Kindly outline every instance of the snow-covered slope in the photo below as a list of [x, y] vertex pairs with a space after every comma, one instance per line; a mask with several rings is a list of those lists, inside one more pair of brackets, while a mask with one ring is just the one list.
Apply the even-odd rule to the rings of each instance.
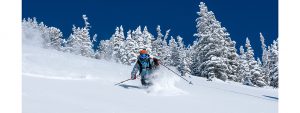
[[140, 80], [134, 80], [126, 82], [118, 87], [113, 84], [129, 78], [132, 67], [114, 63], [102, 60], [98, 60], [70, 54], [48, 49], [44, 49], [23, 39], [23, 67], [22, 71], [23, 75], [23, 87], [22, 91], [23, 103], [23, 113], [278, 113], [278, 93], [276, 89], [268, 88], [260, 88], [250, 87], [231, 82], [214, 81], [212, 82], [206, 81], [206, 79], [197, 77], [186, 78], [193, 81], [194, 85], [189, 85], [171, 72], [162, 68], [155, 74], [158, 76], [153, 87], [147, 89], [141, 88]]

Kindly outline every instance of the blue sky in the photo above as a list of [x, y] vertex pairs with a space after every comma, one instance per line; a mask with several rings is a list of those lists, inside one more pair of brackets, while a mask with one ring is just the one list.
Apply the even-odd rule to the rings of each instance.
[[167, 29], [171, 29], [170, 35], [175, 36], [179, 35], [183, 37], [186, 45], [191, 43], [196, 39], [192, 36], [196, 31], [196, 24], [195, 20], [197, 16], [196, 12], [199, 11], [199, 6], [200, 1], [205, 2], [208, 7], [208, 9], [214, 12], [217, 18], [228, 31], [231, 35], [231, 38], [237, 42], [236, 48], [245, 44], [245, 38], [249, 37], [252, 46], [255, 51], [255, 57], [261, 57], [261, 44], [259, 38], [259, 32], [263, 33], [267, 45], [271, 44], [273, 40], [277, 39], [278, 35], [278, 0], [196, 0], [148, 0], [77, 0], [73, 1], [55, 0], [22, 0], [22, 18], [33, 17], [37, 17], [38, 21], [42, 21], [47, 25], [56, 27], [62, 30], [64, 37], [68, 37], [71, 32], [73, 24], [77, 26], [83, 26], [82, 14], [86, 14], [89, 18], [92, 27], [91, 32], [92, 35], [97, 33], [100, 40], [105, 39], [109, 39], [114, 32], [116, 27], [122, 25], [126, 32], [130, 29], [136, 29], [139, 25], [148, 27], [148, 30], [156, 37], [156, 28], [159, 24], [164, 33]]

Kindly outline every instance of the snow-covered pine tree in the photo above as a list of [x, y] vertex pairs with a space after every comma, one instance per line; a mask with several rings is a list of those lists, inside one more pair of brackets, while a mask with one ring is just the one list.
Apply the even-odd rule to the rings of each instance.
[[167, 39], [169, 35], [170, 30], [171, 29], [167, 30], [163, 40], [162, 43], [162, 49], [161, 58], [160, 59], [162, 64], [169, 65], [170, 65], [168, 61], [170, 59], [171, 55], [170, 49], [167, 42]]
[[154, 40], [154, 38], [152, 34], [148, 31], [147, 26], [145, 26], [143, 32], [142, 31], [142, 36], [144, 39], [144, 49], [146, 49], [150, 55], [151, 53], [152, 55], [152, 40]]
[[[226, 62], [228, 66], [227, 75], [229, 80], [236, 81], [237, 81], [237, 69], [239, 64], [238, 63], [238, 56], [237, 51], [235, 47], [236, 42], [231, 40], [230, 36], [229, 38], [229, 33], [227, 34], [225, 34], [225, 47], [227, 48], [225, 52], [226, 56], [227, 56], [227, 60]], [[224, 29], [226, 30], [225, 27]]]
[[138, 51], [137, 43], [136, 41], [132, 39], [131, 31], [130, 29], [127, 33], [126, 43], [125, 46], [125, 50], [126, 62], [124, 64], [130, 65], [136, 62], [137, 58], [136, 60]]
[[276, 88], [278, 88], [279, 85], [278, 80], [279, 80], [278, 76], [279, 78], [278, 74], [279, 76], [278, 69], [278, 54], [279, 56], [278, 49], [278, 40], [274, 40], [273, 43], [270, 48], [270, 63], [269, 61], [270, 65], [270, 79], [271, 77], [270, 85]]
[[187, 64], [186, 64], [188, 69], [188, 73], [191, 74], [192, 74], [191, 68], [192, 60], [193, 55], [192, 57], [193, 53], [192, 55], [193, 51], [191, 44], [190, 46], [189, 44], [185, 50], [186, 57], [184, 57], [184, 61], [185, 60]]
[[270, 66], [269, 63], [270, 65], [269, 60], [269, 53], [266, 47], [265, 41], [264, 41], [265, 39], [263, 35], [261, 34], [263, 33], [260, 33], [260, 37], [262, 52], [262, 73], [266, 82], [266, 84], [268, 84], [269, 86], [270, 82], [270, 76], [269, 78], [270, 74], [270, 69], [269, 71]]
[[[196, 76], [202, 76], [201, 73], [201, 68], [199, 68], [202, 62], [201, 59], [202, 59], [199, 53], [200, 49], [201, 49], [199, 43], [200, 41], [198, 40], [202, 40], [199, 38], [204, 36], [203, 33], [207, 33], [209, 32], [208, 30], [210, 29], [209, 24], [208, 10], [206, 4], [202, 2], [201, 1], [199, 7], [200, 9], [199, 13], [198, 11], [197, 13], [199, 17], [196, 20], [197, 25], [196, 23], [197, 33], [193, 35], [197, 37], [199, 37], [193, 43], [193, 44], [190, 49], [192, 54], [191, 53], [192, 58], [191, 70], [192, 74]], [[207, 35], [209, 34], [205, 34]]]
[[59, 29], [54, 27], [50, 27], [49, 30], [50, 43], [51, 47], [55, 49], [60, 51], [61, 49], [62, 51], [62, 42], [61, 44], [63, 35], [62, 33]]
[[119, 27], [117, 27], [115, 32], [112, 36], [110, 40], [111, 40], [111, 45], [113, 49], [112, 56], [115, 62], [116, 62], [120, 63], [121, 61], [121, 56], [122, 58], [121, 51], [124, 51], [121, 49], [125, 49], [122, 47], [124, 47], [124, 43], [125, 39], [123, 28], [121, 25], [119, 29]]
[[128, 64], [127, 55], [125, 48], [126, 44], [125, 46], [126, 42], [124, 32], [124, 30], [122, 26], [120, 26], [120, 32], [119, 30], [120, 36], [120, 37], [122, 40], [118, 53], [120, 55], [119, 59], [122, 64]]
[[261, 71], [262, 71], [257, 62], [254, 58], [254, 51], [251, 46], [250, 41], [247, 37], [246, 39], [246, 45], [245, 45], [247, 49], [246, 54], [246, 60], [248, 61], [250, 72], [251, 76], [250, 74], [251, 82], [255, 85], [261, 87], [265, 86], [266, 84], [261, 73]]
[[[29, 27], [29, 20], [30, 18], [27, 19], [23, 18], [22, 21], [22, 31], [26, 30], [25, 29], [25, 27]], [[28, 20], [28, 21], [27, 22], [27, 20]]]
[[253, 85], [251, 81], [251, 77], [250, 77], [251, 75], [248, 61], [246, 59], [246, 54], [245, 54], [243, 46], [240, 46], [240, 53], [238, 61], [239, 62], [238, 65], [239, 63], [237, 70], [237, 81], [242, 83], [246, 85], [251, 85], [251, 86]]
[[[29, 18], [25, 19], [25, 17], [22, 21], [22, 27], [26, 27], [32, 29], [38, 29], [40, 25], [38, 23], [36, 19], [36, 17], [32, 17], [34, 18]], [[42, 21], [40, 24], [43, 23]], [[21, 29], [24, 30], [26, 29]]]
[[134, 32], [133, 30], [132, 36], [133, 40], [135, 40], [137, 42], [139, 50], [141, 50], [145, 48], [144, 44], [144, 40], [143, 35], [141, 30], [141, 26], [138, 26], [136, 30]]
[[170, 64], [172, 66], [179, 66], [180, 61], [179, 56], [178, 45], [175, 39], [171, 36], [171, 39], [169, 41], [169, 45], [171, 54], [169, 55], [171, 55], [169, 60], [168, 60], [167, 64]]
[[79, 35], [82, 35], [78, 37], [80, 37], [82, 42], [81, 49], [81, 54], [82, 56], [91, 57], [93, 58], [94, 56], [93, 44], [91, 40], [91, 38], [89, 32], [89, 31], [91, 27], [89, 22], [88, 21], [88, 17], [85, 15], [82, 16], [84, 21], [85, 25], [81, 30], [81, 34]]
[[101, 40], [99, 44], [98, 48], [96, 52], [96, 56], [95, 54], [96, 59], [104, 59], [109, 61], [110, 59], [111, 61], [113, 49], [111, 45], [111, 41], [109, 40]]
[[[40, 26], [44, 26], [44, 25], [42, 21], [38, 26], [38, 23], [36, 17], [33, 17], [32, 24], [33, 28], [36, 28]], [[43, 25], [41, 25], [42, 23]]]
[[65, 48], [67, 44], [67, 39], [65, 38], [63, 38], [61, 43], [62, 45], [62, 50], [60, 51], [65, 51], [66, 48]]
[[162, 43], [163, 39], [162, 41], [163, 35], [161, 32], [160, 26], [158, 25], [156, 29], [157, 33], [157, 37], [155, 41], [153, 41], [152, 46], [152, 55], [156, 56], [155, 57], [160, 59], [161, 58], [162, 50]]
[[[228, 65], [226, 64], [227, 58], [224, 52], [226, 51], [225, 44], [225, 38], [228, 34], [224, 31], [226, 31], [216, 19], [213, 12], [209, 11], [208, 13], [208, 10], [205, 4], [206, 3], [200, 2], [200, 12], [196, 13], [200, 16], [196, 19], [197, 25], [196, 24], [197, 29], [197, 33], [195, 34], [199, 39], [199, 43], [195, 46], [196, 52], [195, 58], [200, 60], [199, 62], [195, 62], [194, 66], [198, 69], [192, 69], [194, 72], [192, 73], [197, 73], [196, 77], [197, 76], [207, 77], [209, 81], [216, 77], [224, 81], [226, 81], [228, 77], [227, 74], [228, 69]], [[201, 71], [199, 72], [195, 72], [196, 71]]]
[[186, 56], [186, 49], [184, 44], [183, 39], [182, 37], [178, 35], [177, 38], [176, 36], [178, 43], [177, 41], [178, 46], [177, 51], [178, 49], [178, 62], [179, 64], [183, 63], [183, 60]]
[[253, 82], [254, 81], [256, 81], [252, 83], [255, 83], [256, 86], [262, 87], [267, 85], [267, 83], [264, 78], [265, 77], [262, 71], [262, 67], [261, 66], [262, 64], [259, 58], [258, 57], [256, 62], [257, 67], [256, 65], [256, 71], [260, 72], [260, 74], [254, 74]]
[[179, 35], [175, 38], [177, 38], [179, 50], [184, 50], [185, 48], [184, 41], [183, 43], [183, 38]]
[[112, 48], [112, 57], [114, 58], [111, 58], [118, 62], [117, 59], [118, 61], [119, 57], [118, 53], [121, 43], [121, 39], [118, 37], [120, 36], [119, 33], [119, 27], [116, 27], [115, 32], [110, 39], [111, 44]]
[[186, 76], [186, 74], [190, 73], [190, 71], [188, 63], [188, 60], [185, 56], [183, 59], [182, 57], [182, 60], [177, 68], [178, 70], [181, 74], [181, 76]]
[[[22, 27], [23, 27], [26, 28], [24, 27], [29, 28], [35, 28], [39, 25], [36, 23], [34, 25], [33, 20], [35, 18], [34, 16], [33, 19], [29, 18], [25, 19], [26, 18], [23, 18], [22, 23]], [[25, 30], [27, 29], [23, 29], [21, 30]]]
[[67, 40], [66, 45], [64, 51], [72, 53], [79, 55], [80, 53], [80, 49], [81, 47], [80, 48], [81, 41], [79, 37], [78, 36], [80, 33], [79, 34], [80, 28], [78, 28], [74, 25], [73, 24], [72, 32]]
[[66, 46], [66, 51], [73, 52], [71, 53], [79, 54], [83, 56], [90, 57], [94, 57], [94, 50], [92, 49], [93, 45], [91, 41], [89, 32], [90, 28], [90, 25], [88, 21], [87, 22], [88, 18], [85, 16], [87, 15], [84, 15], [82, 16], [85, 23], [85, 26], [82, 28], [77, 27], [77, 28], [73, 25], [72, 31], [74, 32], [72, 33], [67, 41]]
[[258, 64], [258, 66], [260, 66], [261, 68], [262, 64], [262, 63], [260, 59], [258, 57], [257, 60], [256, 60]]
[[189, 67], [191, 70], [191, 74], [194, 75], [201, 75], [201, 73], [199, 72], [201, 72], [198, 67], [200, 66], [200, 59], [198, 59], [198, 52], [200, 48], [197, 48], [197, 47], [199, 43], [198, 38], [194, 41], [193, 40], [193, 44], [188, 47], [188, 51], [189, 50], [187, 53], [189, 57], [190, 55], [190, 59], [188, 65], [189, 63]]
[[125, 46], [126, 42], [125, 41], [119, 51], [120, 55], [120, 62], [123, 64], [129, 65], [129, 61], [128, 60], [126, 48], [125, 49], [126, 45]]
[[62, 43], [63, 39], [62, 41], [63, 35], [59, 28], [53, 27], [49, 27], [43, 24], [45, 23], [41, 22], [38, 26], [37, 28], [39, 29], [42, 34], [43, 42], [43, 47], [46, 48], [51, 48], [61, 51], [62, 49]]
[[183, 40], [183, 38], [179, 36], [177, 36], [178, 45], [179, 61], [179, 66], [177, 66], [177, 70], [181, 73], [182, 76], [184, 76], [188, 73], [190, 73], [189, 64], [188, 66], [189, 60], [188, 56], [189, 57], [188, 55], [187, 57], [187, 49], [185, 47]]

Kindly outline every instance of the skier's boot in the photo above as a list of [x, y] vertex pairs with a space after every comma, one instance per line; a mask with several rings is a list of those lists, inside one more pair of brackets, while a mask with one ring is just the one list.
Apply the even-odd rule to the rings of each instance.
[[148, 87], [152, 85], [153, 85], [151, 81], [148, 79], [144, 79], [143, 77], [141, 80], [142, 85], [146, 87]]

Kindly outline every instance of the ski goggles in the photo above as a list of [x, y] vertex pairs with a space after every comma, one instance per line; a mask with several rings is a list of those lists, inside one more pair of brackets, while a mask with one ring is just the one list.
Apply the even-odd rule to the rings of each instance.
[[140, 57], [141, 59], [145, 59], [149, 57], [147, 54], [141, 54]]

